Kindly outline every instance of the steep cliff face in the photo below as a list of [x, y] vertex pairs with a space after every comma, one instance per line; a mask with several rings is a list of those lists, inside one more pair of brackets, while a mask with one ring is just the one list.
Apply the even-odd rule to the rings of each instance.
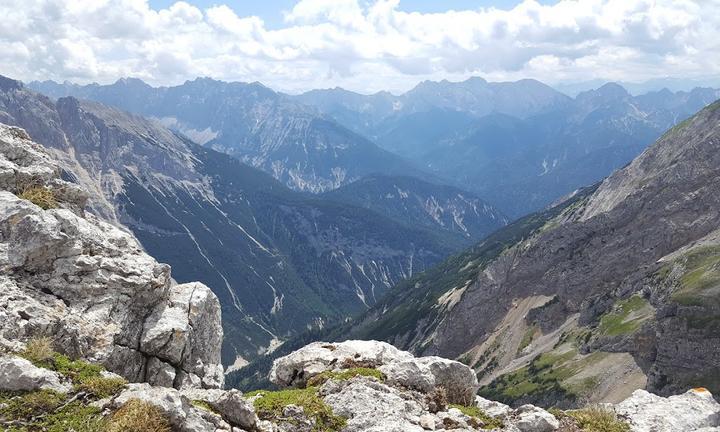
[[454, 236], [471, 242], [475, 242], [508, 223], [508, 219], [498, 210], [472, 193], [450, 186], [434, 185], [413, 177], [403, 177], [372, 175], [324, 194], [325, 198], [367, 208], [401, 222], [422, 226], [443, 232], [446, 236]]
[[470, 251], [401, 286], [395, 294], [369, 314], [351, 333], [366, 336], [378, 335], [416, 351], [460, 358], [478, 370], [484, 394], [512, 402], [541, 401], [570, 405], [584, 399], [618, 401], [642, 386], [666, 394], [699, 384], [717, 390], [720, 309], [716, 300], [718, 285], [718, 229], [720, 225], [720, 106], [717, 102], [671, 130], [633, 162], [604, 181], [596, 191], [583, 192], [558, 207], [510, 225]]
[[0, 346], [16, 349], [32, 337], [50, 336], [65, 354], [97, 362], [132, 381], [146, 381], [154, 384], [179, 388], [199, 387], [214, 388], [223, 386], [223, 369], [220, 363], [220, 347], [222, 332], [219, 302], [211, 290], [201, 283], [175, 284], [171, 279], [169, 266], [157, 262], [144, 252], [130, 235], [84, 211], [88, 192], [60, 178], [60, 169], [41, 146], [31, 141], [24, 130], [0, 124], [0, 269]]

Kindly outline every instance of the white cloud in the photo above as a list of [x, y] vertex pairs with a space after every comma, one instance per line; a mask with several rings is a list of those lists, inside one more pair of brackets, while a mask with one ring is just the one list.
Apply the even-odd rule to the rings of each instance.
[[202, 10], [186, 2], [178, 2], [164, 10], [151, 10], [146, 0], [4, 0], [0, 6], [0, 48], [4, 55], [0, 72], [25, 80], [42, 79], [109, 82], [123, 76], [136, 76], [155, 84], [172, 84], [201, 75], [228, 80], [260, 81], [270, 86], [291, 91], [338, 85], [365, 92], [383, 89], [404, 90], [423, 79], [462, 79], [473, 74], [496, 80], [532, 77], [551, 83], [563, 80], [611, 79], [637, 81], [660, 77], [701, 78], [720, 75], [720, 0], [566, 0], [554, 5], [542, 5], [533, 0], [525, 0], [509, 11], [492, 8], [429, 14], [403, 12], [399, 0], [300, 0], [286, 14], [283, 28], [269, 30], [261, 18], [239, 16], [225, 4]]

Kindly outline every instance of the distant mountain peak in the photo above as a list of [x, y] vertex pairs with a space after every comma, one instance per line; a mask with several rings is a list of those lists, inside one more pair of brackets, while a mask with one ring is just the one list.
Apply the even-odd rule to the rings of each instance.
[[0, 89], [4, 91], [19, 90], [23, 88], [23, 83], [19, 81], [0, 75]]

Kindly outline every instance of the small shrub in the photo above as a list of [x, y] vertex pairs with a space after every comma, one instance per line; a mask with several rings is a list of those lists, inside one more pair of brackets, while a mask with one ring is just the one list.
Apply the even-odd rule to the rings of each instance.
[[579, 427], [584, 431], [589, 432], [630, 432], [630, 428], [627, 423], [619, 419], [613, 411], [598, 407], [592, 407], [579, 410], [569, 411], [566, 414], [574, 419]]
[[114, 395], [120, 392], [128, 383], [124, 378], [116, 377], [92, 376], [81, 381], [76, 387], [76, 390], [85, 392], [91, 394], [100, 399]]
[[446, 390], [442, 387], [436, 387], [433, 391], [428, 394], [426, 398], [427, 400], [428, 408], [431, 413], [436, 413], [440, 411], [444, 411], [447, 407], [448, 402], [447, 398], [447, 394]]
[[307, 385], [311, 387], [319, 386], [331, 379], [342, 381], [348, 380], [354, 377], [360, 376], [374, 377], [382, 382], [386, 378], [379, 370], [372, 368], [352, 368], [343, 370], [337, 372], [333, 371], [326, 371], [313, 377], [308, 380]]
[[25, 350], [19, 354], [34, 364], [39, 367], [49, 368], [51, 366], [51, 362], [55, 353], [53, 349], [53, 342], [51, 338], [47, 337], [39, 337], [31, 339], [27, 342]]
[[336, 416], [318, 395], [315, 387], [310, 387], [303, 389], [293, 389], [274, 391], [259, 392], [260, 397], [253, 402], [258, 416], [262, 419], [270, 420], [282, 416], [284, 408], [289, 405], [294, 405], [302, 407], [306, 416], [315, 421], [314, 432], [329, 432], [342, 430], [346, 423], [346, 419], [340, 416]]
[[504, 427], [504, 423], [500, 420], [496, 418], [492, 417], [488, 415], [478, 407], [474, 406], [467, 406], [455, 404], [450, 404], [447, 408], [455, 408], [459, 410], [464, 414], [472, 418], [477, 419], [481, 423], [480, 427], [484, 429], [500, 429]]
[[29, 186], [22, 191], [18, 196], [21, 198], [29, 201], [45, 210], [58, 207], [58, 203], [54, 193], [51, 189], [43, 186]]
[[171, 430], [169, 421], [163, 412], [157, 407], [147, 402], [137, 399], [132, 399], [128, 401], [114, 413], [107, 425], [107, 432], [170, 432]]

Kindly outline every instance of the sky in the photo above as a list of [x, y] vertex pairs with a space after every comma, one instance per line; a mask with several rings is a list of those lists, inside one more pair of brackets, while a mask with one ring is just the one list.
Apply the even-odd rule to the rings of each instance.
[[720, 82], [720, 0], [308, 0], [72, 0], [3, 0], [0, 5], [1, 74], [26, 81], [51, 79], [59, 81], [111, 83], [122, 77], [137, 77], [155, 85], [175, 85], [202, 75], [228, 81], [258, 81], [274, 89], [295, 93], [317, 88], [343, 87], [363, 93], [387, 90], [399, 93], [424, 80], [461, 80], [477, 75], [494, 82], [532, 78], [560, 87], [591, 81], [641, 82], [651, 80], [702, 82]]

